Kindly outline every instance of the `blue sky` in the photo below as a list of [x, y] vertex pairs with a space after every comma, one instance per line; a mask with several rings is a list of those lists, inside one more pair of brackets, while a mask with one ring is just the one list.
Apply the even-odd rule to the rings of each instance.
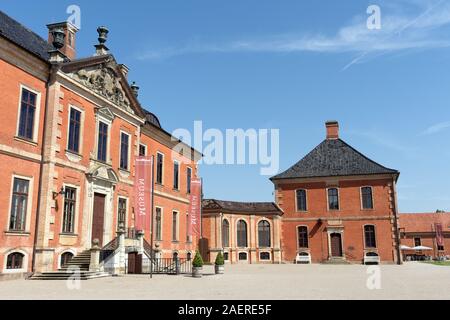
[[[117, 2], [83, 1], [51, 1], [27, 2], [26, 10], [15, 1], [2, 0], [0, 8], [42, 36], [46, 36], [46, 24], [65, 20], [68, 5], [75, 4], [81, 7], [81, 29], [78, 35], [77, 51], [80, 57], [92, 55], [97, 41], [96, 26], [105, 25], [111, 30], [107, 44], [119, 62], [130, 66], [130, 80], [136, 80], [141, 87], [140, 102], [157, 115], [168, 132], [178, 128], [192, 129], [194, 120], [202, 120], [205, 128], [231, 129], [236, 128], [280, 128], [280, 170], [286, 169], [299, 160], [325, 138], [324, 122], [331, 119], [340, 121], [342, 138], [375, 161], [401, 171], [398, 189], [400, 210], [404, 212], [433, 211], [437, 209], [450, 210], [449, 166], [450, 154], [450, 3], [441, 0], [355, 1], [315, 0], [293, 1], [229, 0], [225, 1], [201, 0], [127, 1], [125, 6]], [[258, 166], [202, 166], [201, 171], [205, 181], [205, 196], [222, 199], [249, 201], [273, 201], [273, 187], [268, 178], [260, 175]], [[367, 7], [372, 4], [380, 5], [382, 15], [382, 30], [367, 30]]]

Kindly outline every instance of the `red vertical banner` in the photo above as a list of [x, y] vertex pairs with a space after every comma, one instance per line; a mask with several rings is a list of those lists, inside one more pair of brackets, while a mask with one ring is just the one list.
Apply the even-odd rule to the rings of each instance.
[[197, 235], [200, 239], [201, 233], [201, 199], [202, 195], [201, 194], [202, 190], [201, 189], [202, 183], [200, 179], [196, 179], [191, 181], [191, 187], [190, 204], [189, 213], [190, 221], [188, 230], [189, 236]]
[[436, 239], [438, 247], [439, 246], [444, 246], [444, 241], [443, 228], [442, 224], [439, 223], [435, 225], [436, 235]]
[[152, 212], [151, 203], [152, 191], [153, 193], [152, 179], [153, 157], [138, 157], [135, 161], [135, 182], [134, 186], [135, 192], [135, 226], [136, 230], [148, 232], [150, 231], [151, 216]]

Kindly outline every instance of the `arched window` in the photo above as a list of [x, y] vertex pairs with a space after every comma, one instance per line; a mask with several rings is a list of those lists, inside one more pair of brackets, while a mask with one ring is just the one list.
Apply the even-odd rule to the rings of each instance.
[[299, 248], [309, 248], [308, 233], [308, 228], [305, 226], [302, 226], [298, 227], [298, 244]]
[[237, 229], [237, 243], [238, 247], [242, 248], [246, 248], [248, 246], [247, 231], [247, 224], [245, 221], [241, 220], [238, 222]]
[[371, 225], [368, 225], [364, 227], [365, 237], [365, 242], [366, 248], [375, 248], [377, 247], [376, 243], [375, 226]]
[[246, 261], [248, 260], [248, 256], [247, 253], [243, 252], [239, 253], [239, 261]]
[[174, 260], [178, 259], [178, 253], [176, 252], [173, 253], [173, 258]]
[[61, 268], [65, 267], [67, 264], [74, 256], [72, 253], [68, 252], [62, 254], [60, 260], [60, 264]]
[[24, 255], [21, 253], [15, 252], [17, 253], [12, 253], [8, 255], [7, 260], [7, 268], [8, 270], [23, 269], [23, 265]]
[[192, 254], [193, 253], [189, 252], [187, 254], [187, 260], [190, 261], [192, 260]]
[[264, 220], [258, 223], [258, 243], [260, 248], [266, 248], [271, 247], [271, 241], [270, 222]]
[[266, 261], [270, 260], [270, 253], [268, 252], [261, 252], [260, 255], [260, 260], [262, 261]]
[[229, 238], [230, 228], [228, 220], [223, 220], [222, 225], [222, 245], [224, 248], [228, 248], [229, 246]]

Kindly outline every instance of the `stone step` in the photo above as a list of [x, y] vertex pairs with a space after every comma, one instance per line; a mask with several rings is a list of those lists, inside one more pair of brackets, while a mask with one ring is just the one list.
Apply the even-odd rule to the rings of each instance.
[[[75, 277], [76, 276], [72, 273], [68, 273], [63, 271], [60, 271], [56, 272], [47, 272], [39, 274], [36, 274], [31, 277], [30, 280], [65, 280], [74, 279]], [[108, 273], [102, 272], [100, 272], [81, 271], [78, 275], [78, 279], [81, 280], [88, 280], [100, 278], [108, 277], [112, 276]]]
[[341, 265], [350, 265], [351, 263], [345, 259], [343, 258], [331, 258], [331, 259], [324, 261], [323, 264]]

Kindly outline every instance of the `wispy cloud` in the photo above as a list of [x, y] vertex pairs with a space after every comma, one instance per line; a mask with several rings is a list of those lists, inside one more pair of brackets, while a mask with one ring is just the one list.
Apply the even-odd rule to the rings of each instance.
[[368, 30], [366, 22], [368, 16], [364, 14], [354, 17], [351, 23], [340, 28], [335, 35], [299, 33], [293, 33], [260, 37], [252, 39], [243, 39], [216, 43], [188, 42], [185, 46], [153, 49], [138, 55], [138, 59], [144, 60], [151, 59], [163, 59], [187, 54], [204, 53], [262, 52], [281, 53], [311, 52], [324, 53], [350, 53], [356, 55], [353, 59], [344, 69], [352, 65], [366, 61], [382, 54], [415, 49], [424, 49], [450, 47], [450, 17], [450, 4], [443, 0], [429, 1], [425, 0], [404, 2], [399, 6], [382, 6], [382, 30]]
[[429, 135], [436, 134], [450, 128], [450, 121], [446, 122], [442, 122], [431, 126], [422, 132], [420, 135]]

